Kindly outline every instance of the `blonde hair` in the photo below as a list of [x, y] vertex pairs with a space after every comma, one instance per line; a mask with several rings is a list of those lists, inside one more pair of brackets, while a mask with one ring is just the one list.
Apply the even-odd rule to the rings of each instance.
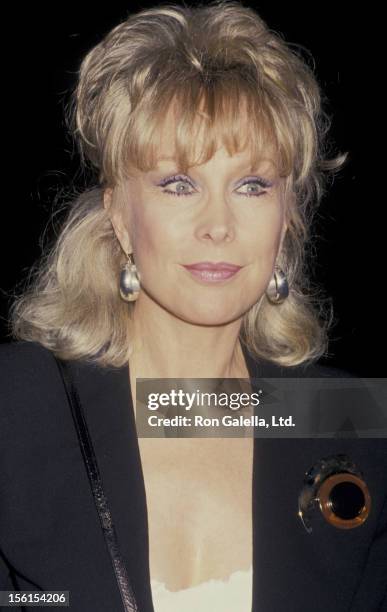
[[[177, 161], [182, 170], [211, 158], [220, 140], [232, 155], [248, 145], [254, 163], [262, 155], [268, 143], [275, 146], [281, 176], [286, 177], [286, 193], [289, 200], [288, 227], [277, 262], [286, 273], [290, 288], [289, 297], [280, 305], [271, 305], [265, 294], [243, 318], [239, 337], [253, 356], [289, 366], [316, 360], [327, 351], [328, 333], [333, 318], [331, 302], [311, 282], [307, 265], [313, 258], [309, 246], [311, 221], [326, 188], [327, 181], [345, 162], [346, 154], [330, 158], [328, 134], [331, 120], [323, 108], [320, 88], [313, 71], [296, 46], [285, 42], [281, 35], [270, 29], [256, 12], [237, 1], [226, 0], [193, 7], [170, 4], [156, 6], [131, 15], [107, 34], [82, 60], [78, 79], [67, 109], [67, 123], [78, 145], [83, 169], [93, 168], [98, 174], [98, 182], [67, 202], [68, 210], [58, 238], [42, 255], [20, 295], [15, 298], [10, 310], [11, 333], [17, 339], [39, 342], [63, 359], [87, 359], [105, 366], [122, 367], [130, 357], [130, 324], [134, 304], [124, 302], [118, 293], [119, 272], [125, 258], [103, 203], [104, 188], [117, 186], [137, 170], [145, 171], [155, 166], [160, 128], [172, 101], [176, 102], [177, 124], [175, 147]], [[205, 145], [196, 159], [194, 145], [199, 129], [205, 127]]]

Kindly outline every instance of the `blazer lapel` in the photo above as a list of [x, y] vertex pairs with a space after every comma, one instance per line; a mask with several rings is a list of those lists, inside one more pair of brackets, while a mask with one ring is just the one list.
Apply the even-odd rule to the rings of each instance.
[[67, 363], [70, 367], [83, 409], [98, 465], [104, 490], [110, 509], [120, 551], [132, 584], [137, 606], [140, 612], [154, 612], [150, 586], [147, 512], [145, 490], [131, 395], [128, 365], [118, 368], [105, 368], [86, 361], [71, 361]]

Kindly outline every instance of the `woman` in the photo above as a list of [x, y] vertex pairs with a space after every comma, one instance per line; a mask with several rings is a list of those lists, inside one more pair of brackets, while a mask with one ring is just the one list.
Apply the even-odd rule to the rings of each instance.
[[[88, 53], [82, 63], [68, 118], [84, 161], [98, 170], [98, 183], [73, 201], [57, 242], [42, 261], [30, 287], [13, 304], [10, 321], [14, 341], [2, 347], [1, 511], [0, 532], [3, 590], [69, 590], [70, 610], [211, 611], [233, 612], [299, 610], [319, 610], [379, 610], [384, 596], [383, 560], [386, 552], [386, 449], [381, 440], [285, 440], [245, 438], [155, 439], [137, 435], [136, 379], [192, 378], [317, 377], [345, 375], [315, 364], [326, 351], [331, 312], [311, 289], [304, 262], [311, 220], [322, 194], [326, 175], [342, 166], [346, 155], [328, 161], [323, 155], [328, 121], [321, 107], [319, 87], [311, 70], [253, 11], [234, 1], [198, 7], [160, 6], [129, 16]], [[292, 510], [303, 474], [318, 458], [345, 452], [366, 470], [371, 482], [373, 513], [359, 529], [339, 530], [322, 521], [312, 539]]]

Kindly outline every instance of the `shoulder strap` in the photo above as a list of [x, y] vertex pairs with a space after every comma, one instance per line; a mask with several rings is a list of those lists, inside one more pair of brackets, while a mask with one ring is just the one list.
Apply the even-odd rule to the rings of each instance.
[[99, 516], [105, 540], [111, 559], [125, 612], [138, 612], [136, 601], [127, 571], [119, 549], [115, 530], [107, 498], [103, 488], [102, 482], [94, 450], [78, 393], [73, 381], [70, 369], [66, 362], [54, 356], [58, 366], [64, 385], [70, 406], [82, 453], [95, 503]]

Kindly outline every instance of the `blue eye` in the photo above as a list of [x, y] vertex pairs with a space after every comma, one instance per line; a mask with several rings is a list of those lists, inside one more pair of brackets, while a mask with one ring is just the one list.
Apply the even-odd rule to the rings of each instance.
[[[182, 185], [180, 186], [186, 185], [184, 186], [191, 185], [192, 188], [193, 186], [192, 184], [186, 177], [177, 175], [172, 177], [168, 179], [165, 179], [158, 184], [158, 186], [166, 187], [168, 185], [175, 183]], [[163, 193], [167, 193], [172, 195], [179, 196], [193, 195], [194, 191], [183, 191], [182, 189], [178, 189], [178, 191], [173, 191], [169, 189], [163, 189]]]
[[239, 192], [238, 195], [243, 195], [247, 197], [253, 196], [257, 197], [265, 193], [264, 189], [272, 186], [272, 183], [260, 178], [256, 177], [251, 177], [250, 179], [244, 180], [240, 186], [241, 187], [247, 186], [248, 189], [252, 185], [257, 185], [259, 190], [255, 190], [243, 192]]
[[[186, 177], [182, 175], [177, 175], [166, 179], [165, 179], [158, 183], [158, 186], [165, 187], [174, 183], [176, 183], [176, 191], [169, 189], [162, 189], [163, 193], [167, 193], [176, 196], [186, 196], [193, 195], [196, 191], [187, 191], [185, 187], [190, 186], [193, 188], [192, 182]], [[258, 185], [258, 189], [254, 190], [250, 190], [250, 192], [239, 192], [238, 195], [242, 195], [246, 197], [250, 197], [252, 196], [257, 197], [265, 193], [264, 189], [272, 186], [272, 183], [259, 177], [250, 177], [247, 179], [243, 179], [239, 187], [254, 185]]]

